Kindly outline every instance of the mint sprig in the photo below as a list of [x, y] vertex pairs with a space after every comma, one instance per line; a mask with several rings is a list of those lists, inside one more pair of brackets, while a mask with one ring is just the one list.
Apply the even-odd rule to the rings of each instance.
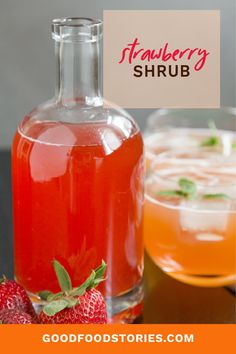
[[194, 199], [196, 196], [197, 192], [197, 188], [196, 184], [192, 181], [186, 178], [180, 178], [178, 181], [178, 183], [179, 189], [175, 190], [163, 190], [158, 192], [158, 196], [171, 197], [182, 197], [188, 199]]
[[[221, 142], [217, 128], [214, 121], [212, 120], [211, 119], [208, 123], [208, 126], [212, 133], [213, 134], [209, 137], [203, 140], [200, 145], [202, 147], [215, 147], [219, 146]], [[231, 146], [233, 150], [236, 149], [236, 141], [232, 142], [232, 146]]]
[[[180, 198], [191, 199], [192, 200], [197, 198], [197, 187], [195, 183], [189, 179], [185, 178], [181, 178], [178, 180], [178, 184], [180, 188], [175, 190], [163, 190], [158, 192], [157, 194], [158, 196], [169, 197], [176, 197]], [[218, 193], [212, 194], [209, 193], [201, 195], [201, 198], [206, 199], [230, 199], [232, 198], [228, 195], [224, 193]]]
[[215, 136], [212, 136], [202, 141], [201, 146], [204, 147], [212, 147], [219, 146], [220, 142], [220, 141], [219, 137]]
[[208, 122], [209, 129], [211, 130], [212, 134], [211, 136], [205, 139], [201, 142], [201, 146], [204, 147], [215, 147], [220, 145], [220, 138], [219, 138], [217, 129], [215, 124], [212, 120]]

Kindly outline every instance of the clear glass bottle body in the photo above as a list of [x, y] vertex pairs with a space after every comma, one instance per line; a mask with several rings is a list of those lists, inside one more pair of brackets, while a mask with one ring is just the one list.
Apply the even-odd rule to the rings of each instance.
[[107, 299], [110, 321], [131, 321], [135, 309], [143, 299], [141, 285], [143, 265], [142, 218], [143, 196], [143, 141], [138, 127], [125, 111], [105, 103], [100, 95], [99, 42], [101, 35], [101, 23], [88, 19], [65, 19], [53, 21], [53, 36], [56, 42], [56, 51], [58, 75], [56, 94], [53, 99], [39, 106], [26, 116], [20, 125], [14, 139], [12, 150], [14, 221], [15, 277], [32, 295], [45, 288], [56, 292], [58, 288], [51, 264], [52, 259], [57, 259], [68, 269], [74, 285], [80, 284], [103, 259], [107, 262], [107, 279], [100, 288]]

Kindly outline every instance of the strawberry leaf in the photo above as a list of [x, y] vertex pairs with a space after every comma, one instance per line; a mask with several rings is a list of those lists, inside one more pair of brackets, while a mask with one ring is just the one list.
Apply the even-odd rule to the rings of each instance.
[[59, 292], [55, 294], [52, 294], [54, 293], [48, 295], [47, 300], [48, 301], [58, 300], [59, 299], [63, 297], [64, 293], [63, 292]]
[[68, 292], [72, 290], [72, 285], [70, 277], [68, 273], [64, 267], [56, 260], [54, 260], [53, 263], [54, 270], [56, 274], [58, 281], [59, 284], [62, 291], [63, 292], [67, 294]]
[[74, 307], [80, 303], [78, 299], [73, 298], [69, 298], [68, 301], [68, 306], [66, 307], [70, 308]]
[[60, 299], [60, 300], [53, 301], [48, 303], [44, 308], [43, 311], [46, 315], [50, 316], [54, 316], [57, 313], [68, 307], [68, 301], [64, 299]]
[[88, 277], [82, 285], [78, 287], [73, 289], [74, 290], [70, 291], [70, 296], [82, 296], [85, 292], [88, 289], [92, 287], [96, 274], [94, 270], [93, 270], [89, 277]]
[[102, 262], [100, 266], [95, 269], [95, 273], [96, 273], [95, 277], [96, 279], [99, 278], [103, 277], [104, 273], [106, 269], [106, 264], [103, 259]]
[[69, 293], [70, 296], [82, 296], [86, 291], [92, 288], [95, 288], [100, 282], [104, 281], [104, 279], [103, 275], [106, 269], [106, 264], [103, 260], [100, 266], [93, 270], [89, 277], [88, 277], [82, 285], [76, 288], [75, 288], [71, 291]]
[[97, 278], [99, 279], [95, 279], [93, 283], [93, 286], [91, 287], [95, 288], [102, 282], [107, 279], [105, 278]]
[[45, 290], [38, 293], [38, 294], [41, 300], [45, 300], [46, 301], [50, 295], [53, 295], [53, 293], [47, 290]]

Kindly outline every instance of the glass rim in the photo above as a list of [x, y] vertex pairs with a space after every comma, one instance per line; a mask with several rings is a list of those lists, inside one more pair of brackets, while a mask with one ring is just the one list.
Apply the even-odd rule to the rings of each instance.
[[102, 26], [102, 21], [98, 19], [94, 19], [87, 17], [65, 17], [63, 18], [57, 18], [52, 20], [52, 26], [73, 27], [87, 27]]
[[[210, 214], [210, 213], [214, 214], [218, 214], [223, 212], [229, 214], [236, 214], [236, 209], [227, 209], [223, 208], [221, 209], [213, 210], [209, 208], [204, 209], [195, 209], [194, 207], [183, 205], [179, 205], [181, 204], [175, 205], [169, 204], [165, 202], [159, 201], [161, 200], [156, 199], [145, 191], [144, 196], [146, 201], [148, 199], [152, 204], [156, 204], [160, 206], [168, 209], [177, 210], [182, 210], [187, 211], [193, 213], [197, 213], [201, 214], [202, 213], [206, 213]], [[196, 199], [196, 203], [198, 202]]]
[[197, 114], [199, 113], [199, 114], [203, 112], [210, 112], [208, 111], [215, 112], [226, 112], [231, 117], [234, 119], [236, 119], [236, 107], [234, 106], [228, 105], [230, 106], [224, 105], [226, 106], [221, 106], [218, 108], [211, 107], [207, 108], [165, 108], [167, 107], [160, 108], [151, 113], [149, 116], [150, 117], [156, 114], [160, 115], [160, 116], [172, 113], [187, 112], [185, 113], [192, 112], [193, 112]]
[[[189, 169], [196, 170], [192, 172], [196, 172], [198, 167], [202, 167], [209, 171], [213, 169], [213, 168], [217, 169], [218, 174], [221, 174], [219, 170], [220, 166], [221, 166], [220, 162], [211, 161], [202, 159], [201, 158], [197, 159], [185, 158], [187, 159], [175, 158], [168, 158], [161, 156], [157, 156], [151, 161], [149, 173], [145, 180], [147, 180], [152, 177], [155, 177], [163, 180], [164, 179], [171, 183], [176, 183], [177, 181], [171, 178], [167, 175], [163, 175], [159, 172], [155, 170], [156, 163], [166, 163], [172, 166], [167, 170], [173, 169], [173, 171], [177, 170], [178, 173], [185, 169], [189, 166]], [[234, 186], [236, 185], [236, 179], [235, 182], [229, 183], [218, 183], [214, 185], [205, 185], [201, 182], [193, 181], [197, 187], [208, 189], [217, 187]], [[207, 171], [202, 171], [197, 173], [196, 175], [203, 176], [207, 175]], [[179, 178], [191, 179], [184, 175], [184, 172]], [[193, 166], [189, 165], [190, 161], [194, 159]], [[173, 166], [173, 160], [177, 163]], [[233, 171], [230, 173], [234, 175]], [[226, 166], [223, 168], [227, 168], [227, 164]], [[226, 171], [229, 173], [231, 171]]]
[[57, 42], [65, 42], [69, 43], [76, 42], [96, 42], [102, 35], [102, 28], [103, 22], [98, 19], [94, 19], [86, 17], [66, 17], [64, 18], [57, 18], [52, 20], [51, 26], [52, 34], [52, 38]]

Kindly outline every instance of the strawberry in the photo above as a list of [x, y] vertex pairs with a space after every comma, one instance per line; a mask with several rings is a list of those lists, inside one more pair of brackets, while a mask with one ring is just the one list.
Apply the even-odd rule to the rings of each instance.
[[14, 310], [12, 309], [17, 309], [28, 314], [36, 321], [37, 317], [35, 311], [31, 302], [24, 288], [16, 282], [13, 280], [9, 280], [4, 277], [6, 276], [3, 276], [0, 280], [0, 310], [7, 309]]
[[37, 323], [36, 320], [27, 313], [24, 312], [18, 309], [2, 309], [4, 310], [0, 310], [0, 324], [33, 324]]
[[95, 288], [100, 282], [104, 280], [103, 275], [107, 265], [103, 262], [98, 268], [94, 270], [84, 283], [80, 287], [72, 288], [71, 280], [69, 275], [66, 270], [58, 261], [54, 260], [53, 265], [61, 290], [61, 292], [54, 294], [48, 291], [39, 292], [40, 297], [47, 302], [43, 309], [39, 315], [39, 322], [45, 324], [103, 324], [107, 323], [107, 314], [105, 301], [101, 293]]
[[93, 289], [86, 291], [83, 296], [77, 297], [78, 301], [75, 306], [74, 304], [71, 308], [69, 307], [60, 310], [60, 305], [64, 306], [63, 300], [57, 300], [59, 307], [58, 306], [59, 311], [52, 315], [51, 314], [51, 306], [49, 311], [44, 309], [39, 316], [40, 323], [47, 324], [92, 324], [103, 324], [107, 323], [106, 305], [102, 295], [97, 289], [91, 288]]

